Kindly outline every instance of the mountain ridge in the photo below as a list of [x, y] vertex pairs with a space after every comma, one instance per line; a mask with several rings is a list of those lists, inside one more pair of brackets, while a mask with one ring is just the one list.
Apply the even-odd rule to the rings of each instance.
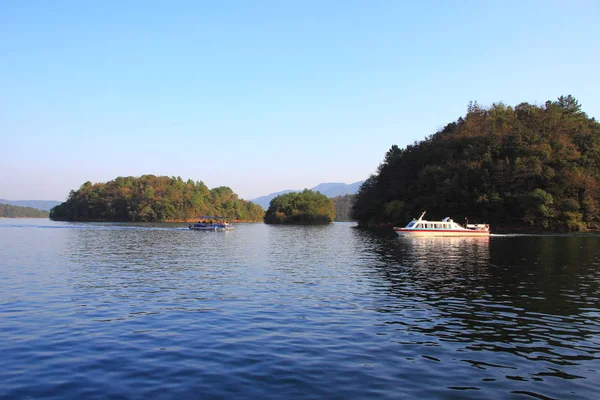
[[62, 203], [63, 202], [52, 200], [14, 200], [0, 199], [0, 204], [5, 204], [14, 206], [29, 207], [39, 209], [39, 210], [50, 211], [51, 208]]

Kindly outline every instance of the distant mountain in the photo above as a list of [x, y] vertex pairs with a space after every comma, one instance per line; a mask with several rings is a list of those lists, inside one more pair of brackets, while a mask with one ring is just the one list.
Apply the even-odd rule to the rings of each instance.
[[284, 190], [282, 191], [273, 193], [253, 199], [249, 200], [252, 202], [259, 205], [265, 210], [267, 210], [272, 199], [280, 195], [292, 192], [299, 192], [299, 190]]
[[36, 208], [36, 209], [48, 211], [53, 207], [62, 203], [58, 201], [46, 200], [12, 200], [0, 199], [0, 204], [6, 204], [16, 206]]
[[[350, 184], [340, 183], [322, 183], [310, 189], [319, 192], [329, 197], [341, 196], [347, 194], [356, 194], [361, 184], [365, 181], [359, 181]], [[292, 192], [299, 192], [302, 190], [284, 190], [282, 191], [273, 193], [250, 200], [254, 203], [259, 205], [267, 210], [272, 199], [280, 195]]]
[[340, 196], [348, 194], [354, 194], [358, 193], [359, 188], [364, 181], [359, 181], [354, 183], [349, 184], [341, 183], [322, 183], [312, 188], [311, 190], [320, 192], [328, 197], [333, 197]]

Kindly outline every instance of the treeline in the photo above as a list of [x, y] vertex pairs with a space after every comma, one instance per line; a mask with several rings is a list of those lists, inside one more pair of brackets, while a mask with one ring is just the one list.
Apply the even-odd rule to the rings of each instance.
[[209, 190], [204, 183], [190, 180], [185, 182], [179, 177], [145, 175], [140, 177], [120, 177], [106, 183], [96, 183], [86, 182], [78, 190], [70, 192], [67, 201], [53, 208], [50, 213], [50, 218], [54, 220], [79, 221], [144, 221], [149, 222], [189, 220], [199, 215], [222, 215], [234, 220], [249, 221], [262, 221], [265, 211], [256, 204], [242, 200], [228, 187], [221, 186]]
[[316, 192], [306, 189], [301, 192], [293, 192], [277, 196], [271, 200], [269, 207], [264, 216], [264, 222], [268, 224], [324, 224], [331, 223], [335, 217], [335, 208], [332, 200], [319, 192]]
[[0, 217], [9, 218], [19, 218], [23, 217], [38, 218], [48, 218], [49, 212], [30, 207], [15, 206], [6, 204], [0, 204]]
[[335, 208], [335, 221], [342, 222], [348, 221], [352, 221], [352, 207], [354, 203], [355, 195], [349, 194], [345, 194], [347, 195], [337, 196], [332, 198]]
[[469, 105], [467, 114], [426, 139], [403, 148], [392, 146], [377, 171], [360, 188], [353, 210], [353, 215], [362, 226], [386, 224], [402, 225], [425, 209], [431, 219], [449, 216], [462, 221], [465, 216], [472, 222], [490, 222], [493, 226], [528, 226], [559, 231], [572, 231], [599, 226], [600, 198], [600, 123], [584, 114], [577, 100], [569, 95], [539, 106], [525, 103], [512, 107], [500, 103], [484, 109], [474, 102]]

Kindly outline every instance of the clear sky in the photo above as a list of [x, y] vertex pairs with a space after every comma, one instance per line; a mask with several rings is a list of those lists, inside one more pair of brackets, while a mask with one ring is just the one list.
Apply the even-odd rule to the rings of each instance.
[[321, 182], [352, 182], [368, 178], [392, 144], [403, 146], [421, 139], [463, 115], [470, 100], [486, 105], [501, 101], [512, 106], [524, 101], [540, 104], [564, 94], [576, 96], [589, 116], [600, 118], [600, 1], [404, 1], [398, 0], [240, 1], [4, 1], [0, 6], [0, 198], [61, 200], [86, 181], [105, 182], [120, 176], [149, 174], [175, 176], [202, 181], [210, 187], [226, 185], [246, 199], [285, 189], [309, 188]]

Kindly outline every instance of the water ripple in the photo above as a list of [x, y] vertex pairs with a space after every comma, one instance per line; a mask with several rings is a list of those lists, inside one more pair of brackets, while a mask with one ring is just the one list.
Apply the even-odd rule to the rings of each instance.
[[296, 397], [341, 398], [594, 398], [597, 390], [600, 352], [600, 242], [595, 236], [505, 236], [483, 239], [439, 238], [405, 239], [361, 231], [345, 223], [319, 227], [268, 226], [261, 224], [239, 224], [233, 232], [192, 232], [182, 224], [75, 224], [25, 220], [1, 220], [0, 349], [5, 367], [0, 372], [0, 398], [192, 398], [204, 397], [285, 398]]

